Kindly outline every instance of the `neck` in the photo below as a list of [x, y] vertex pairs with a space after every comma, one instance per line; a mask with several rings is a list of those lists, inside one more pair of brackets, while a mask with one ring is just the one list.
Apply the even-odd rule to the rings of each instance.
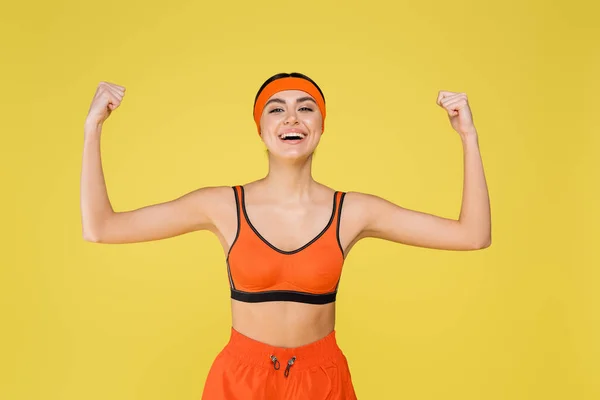
[[296, 160], [276, 159], [269, 152], [269, 168], [267, 176], [262, 180], [264, 185], [268, 188], [268, 191], [272, 196], [289, 200], [295, 200], [299, 201], [306, 198], [315, 182], [312, 176], [312, 153], [307, 159]]

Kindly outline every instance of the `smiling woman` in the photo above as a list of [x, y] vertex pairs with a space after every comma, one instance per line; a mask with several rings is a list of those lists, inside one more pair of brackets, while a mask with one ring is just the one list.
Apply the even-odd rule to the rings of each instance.
[[[298, 73], [282, 73], [269, 78], [260, 88], [255, 98], [253, 111], [253, 115], [258, 131], [267, 147], [267, 152], [271, 151], [276, 137], [278, 142], [287, 144], [286, 157], [296, 157], [303, 152], [312, 155], [320, 140], [320, 136], [324, 130], [324, 122], [326, 114], [325, 99], [321, 90], [315, 82], [305, 75]], [[296, 118], [300, 123], [287, 125], [281, 123], [284, 118]], [[309, 153], [304, 149], [295, 148], [289, 146], [296, 146], [304, 143], [309, 146]], [[272, 133], [272, 128], [278, 129]]]
[[465, 93], [439, 91], [437, 102], [448, 114], [452, 126], [459, 134], [463, 144], [465, 159], [463, 202], [459, 220], [454, 220], [407, 209], [372, 194], [338, 191], [314, 180], [311, 173], [313, 155], [323, 133], [326, 114], [325, 96], [315, 82], [301, 73], [280, 73], [263, 82], [254, 100], [253, 116], [260, 137], [267, 147], [269, 168], [266, 177], [241, 185], [199, 188], [177, 199], [125, 212], [114, 212], [108, 198], [100, 160], [100, 136], [103, 122], [121, 104], [126, 88], [111, 83], [100, 82], [86, 120], [81, 187], [81, 207], [84, 239], [99, 243], [130, 243], [167, 238], [198, 230], [209, 230], [218, 238], [224, 251], [231, 296], [232, 322], [230, 339], [215, 359], [204, 386], [203, 399], [356, 399], [348, 363], [335, 339], [335, 302], [345, 259], [356, 242], [369, 236], [408, 245], [447, 250], [474, 250], [491, 245], [491, 226], [488, 194], [475, 130]]

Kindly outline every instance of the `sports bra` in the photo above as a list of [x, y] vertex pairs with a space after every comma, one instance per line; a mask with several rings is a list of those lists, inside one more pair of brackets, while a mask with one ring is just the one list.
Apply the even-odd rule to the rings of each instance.
[[327, 304], [335, 301], [344, 261], [344, 256], [339, 237], [340, 216], [345, 193], [336, 191], [332, 200], [332, 212], [329, 221], [319, 234], [300, 248], [290, 251], [281, 250], [271, 244], [254, 228], [246, 212], [243, 185], [233, 186], [236, 201], [237, 217], [237, 232], [226, 259], [232, 299], [248, 303], [275, 301], [287, 301], [312, 304]]

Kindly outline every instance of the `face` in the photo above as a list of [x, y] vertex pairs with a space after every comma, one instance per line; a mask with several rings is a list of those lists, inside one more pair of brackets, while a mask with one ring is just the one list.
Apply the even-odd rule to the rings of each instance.
[[320, 140], [322, 129], [322, 115], [313, 97], [305, 92], [297, 90], [286, 90], [274, 94], [266, 103], [260, 119], [261, 137], [271, 154], [285, 158], [300, 158], [312, 154]]

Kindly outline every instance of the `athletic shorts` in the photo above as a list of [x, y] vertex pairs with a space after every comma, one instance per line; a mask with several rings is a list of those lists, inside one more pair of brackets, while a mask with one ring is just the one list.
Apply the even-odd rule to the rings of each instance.
[[280, 399], [341, 400], [355, 400], [356, 397], [347, 360], [337, 344], [334, 331], [318, 341], [295, 348], [279, 348], [251, 339], [232, 328], [229, 341], [216, 358], [209, 371], [202, 396], [202, 400], [276, 400]]

